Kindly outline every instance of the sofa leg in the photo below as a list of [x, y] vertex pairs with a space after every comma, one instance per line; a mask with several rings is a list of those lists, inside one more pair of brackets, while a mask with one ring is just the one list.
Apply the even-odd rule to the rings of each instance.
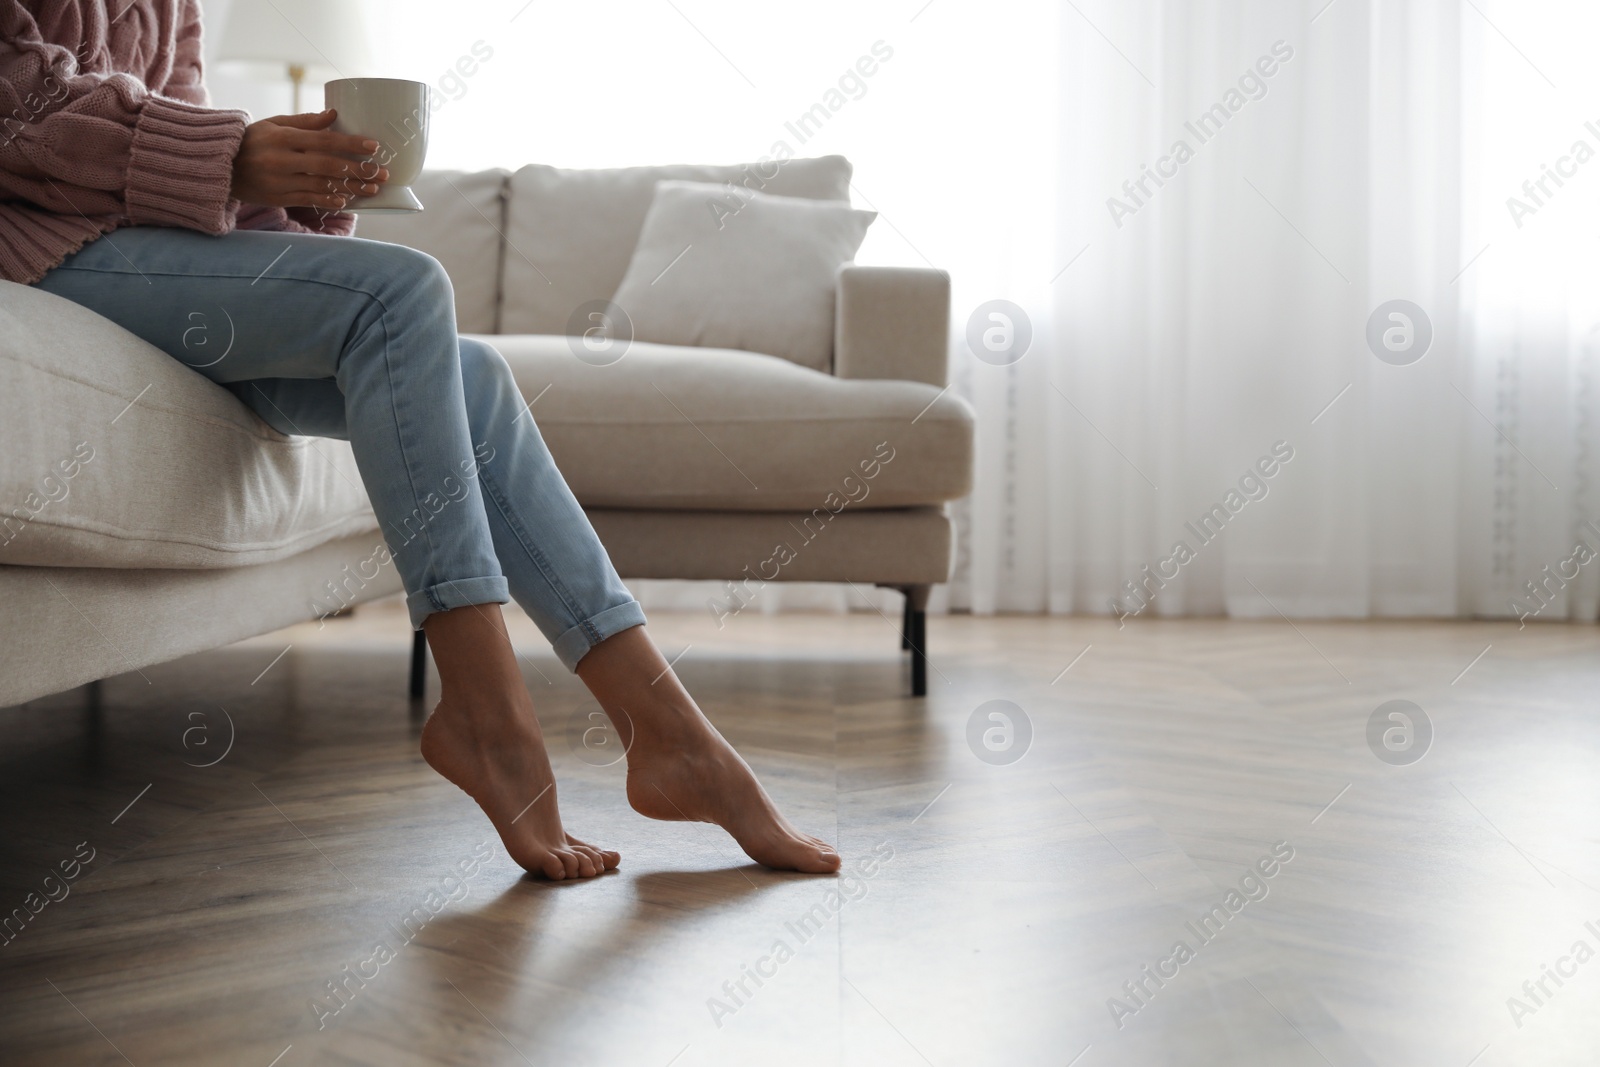
[[905, 588], [905, 615], [901, 646], [911, 652], [911, 684], [913, 697], [924, 697], [927, 691], [926, 608], [932, 586], [920, 585]]
[[86, 766], [95, 771], [103, 770], [105, 765], [106, 741], [104, 691], [103, 680], [98, 679], [88, 683], [86, 687], [87, 702], [84, 757]]
[[915, 636], [912, 640], [911, 655], [911, 681], [913, 697], [925, 697], [927, 692], [927, 673], [925, 611], [914, 611], [913, 627]]
[[425, 689], [427, 654], [427, 645], [424, 630], [415, 630], [410, 664], [409, 693], [412, 698], [420, 698], [424, 695]]

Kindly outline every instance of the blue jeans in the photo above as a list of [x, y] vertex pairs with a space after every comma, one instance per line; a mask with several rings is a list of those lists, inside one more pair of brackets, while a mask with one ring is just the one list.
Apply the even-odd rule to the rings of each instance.
[[620, 579], [581, 508], [554, 464], [503, 358], [491, 346], [456, 335], [451, 284], [437, 260], [405, 247], [349, 237], [238, 231], [218, 238], [179, 229], [132, 227], [89, 243], [36, 284], [110, 319], [230, 390], [275, 430], [288, 434], [348, 439], [407, 596], [415, 626], [435, 611], [516, 599], [542, 630], [569, 671], [593, 645], [646, 619]]

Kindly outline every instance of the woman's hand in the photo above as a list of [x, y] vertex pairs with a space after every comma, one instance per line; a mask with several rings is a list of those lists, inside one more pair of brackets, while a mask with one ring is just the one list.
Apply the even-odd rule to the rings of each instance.
[[234, 161], [230, 196], [245, 203], [283, 207], [302, 206], [339, 211], [354, 197], [375, 195], [389, 172], [372, 159], [381, 146], [375, 141], [328, 130], [337, 114], [330, 110], [315, 114], [277, 116], [252, 123], [246, 129]]

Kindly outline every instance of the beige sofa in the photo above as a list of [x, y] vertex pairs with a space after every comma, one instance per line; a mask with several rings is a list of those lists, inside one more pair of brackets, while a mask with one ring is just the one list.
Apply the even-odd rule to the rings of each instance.
[[[948, 577], [952, 529], [942, 506], [970, 490], [974, 428], [969, 406], [945, 391], [949, 279], [940, 271], [844, 266], [837, 277], [833, 374], [822, 373], [764, 354], [633, 342], [615, 362], [580, 358], [581, 306], [611, 297], [626, 269], [657, 179], [741, 181], [744, 167], [672, 167], [576, 172], [532, 165], [518, 172], [429, 173], [416, 187], [427, 209], [419, 216], [363, 218], [360, 236], [409, 244], [440, 258], [455, 284], [459, 328], [493, 342], [509, 361], [544, 437], [624, 578], [720, 579], [706, 610], [724, 620], [754, 600], [766, 581], [850, 582], [906, 591], [904, 647], [912, 648], [912, 691], [925, 689], [922, 621], [928, 588]], [[0, 647], [0, 707], [266, 632], [400, 590], [392, 568], [375, 564], [382, 544], [347, 444], [278, 435], [221, 388], [93, 313], [36, 290], [0, 282]], [[786, 166], [765, 192], [847, 199], [850, 166], [837, 157]], [[198, 309], [191, 324], [221, 342], [226, 309]], [[421, 640], [413, 662], [413, 688], [420, 690]]]

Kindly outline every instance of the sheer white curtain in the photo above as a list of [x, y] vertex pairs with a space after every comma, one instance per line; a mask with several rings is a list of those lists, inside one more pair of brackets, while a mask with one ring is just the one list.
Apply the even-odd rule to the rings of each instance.
[[[449, 167], [735, 161], [760, 157], [878, 41], [894, 55], [798, 153], [844, 153], [856, 163], [856, 203], [880, 211], [860, 261], [946, 267], [954, 278], [952, 381], [979, 411], [978, 488], [955, 512], [960, 535], [955, 579], [934, 598], [935, 610], [1323, 616], [1513, 614], [1512, 597], [1541, 618], [1595, 618], [1600, 566], [1573, 560], [1579, 539], [1600, 548], [1600, 436], [1598, 159], [1578, 161], [1577, 140], [1600, 152], [1597, 69], [1586, 52], [1600, 32], [1594, 5], [1548, 0], [1015, 0], [991, 6], [956, 0], [751, 5], [733, 0], [604, 0], [573, 6], [511, 0], [457, 3], [444, 21], [432, 0], [395, 0], [378, 10], [385, 74], [426, 78], [449, 98], [435, 117], [430, 164]], [[1016, 363], [978, 360], [964, 339], [969, 316], [997, 298], [1025, 309], [1033, 342]], [[1423, 310], [1433, 338], [1421, 360], [1381, 362], [1365, 336], [1375, 309], [1401, 299]], [[760, 606], [846, 607], [840, 590], [767, 587]], [[703, 607], [706, 590], [650, 583], [646, 604]], [[480, 40], [493, 54], [464, 77], [450, 73]]]
[[[1032, 313], [1037, 351], [1002, 369], [956, 356], [963, 390], [979, 407], [984, 439], [979, 493], [960, 512], [965, 544], [949, 602], [976, 610], [1319, 616], [1511, 614], [1513, 596], [1541, 617], [1595, 618], [1597, 566], [1583, 566], [1578, 540], [1600, 549], [1596, 504], [1593, 182], [1571, 158], [1538, 212], [1517, 229], [1505, 201], [1583, 140], [1600, 149], [1579, 105], [1592, 67], [1575, 44], [1592, 39], [1596, 14], [1575, 4], [1521, 5], [1420, 0], [1336, 0], [1303, 7], [1261, 2], [1083, 0], [1060, 16], [1060, 169], [1054, 187], [1059, 278], [1012, 297]], [[1373, 310], [1397, 298], [1421, 307], [1434, 336], [1422, 359], [1380, 361], [1365, 336]], [[1272, 477], [1248, 477], [1264, 456]], [[1273, 464], [1274, 445], [1294, 458]], [[1212, 525], [1197, 520], [1221, 503]]]
[[[1465, 52], [1469, 66], [1463, 92], [1474, 121], [1467, 126], [1465, 247], [1483, 254], [1463, 279], [1469, 327], [1463, 358], [1479, 406], [1500, 425], [1501, 435], [1475, 434], [1463, 455], [1462, 611], [1490, 616], [1540, 607], [1526, 585], [1533, 580], [1550, 602], [1538, 617], [1595, 620], [1600, 599], [1600, 565], [1584, 564], [1576, 544], [1600, 544], [1600, 487], [1596, 486], [1600, 447], [1600, 250], [1595, 239], [1600, 232], [1600, 110], [1593, 106], [1600, 80], [1589, 46], [1600, 32], [1600, 11], [1593, 4], [1497, 2], [1485, 5]], [[1577, 570], [1579, 576], [1562, 588], [1546, 574], [1563, 577]]]

